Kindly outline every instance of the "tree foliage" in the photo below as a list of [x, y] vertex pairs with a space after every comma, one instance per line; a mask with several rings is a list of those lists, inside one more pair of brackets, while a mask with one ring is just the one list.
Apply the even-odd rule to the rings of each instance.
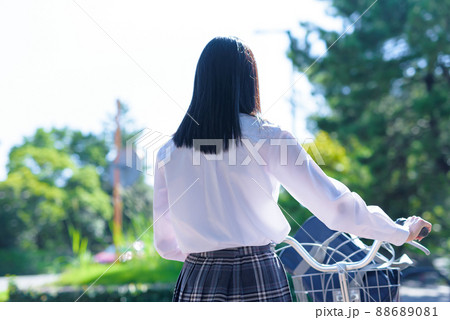
[[[315, 89], [315, 94], [324, 96], [330, 112], [311, 117], [311, 123], [335, 137], [345, 148], [349, 156], [356, 161], [346, 173], [350, 177], [350, 187], [358, 189], [368, 203], [380, 205], [393, 218], [412, 215], [422, 216], [434, 223], [435, 232], [431, 239], [438, 250], [450, 250], [450, 224], [449, 219], [450, 205], [449, 188], [450, 146], [449, 132], [450, 122], [450, 35], [448, 21], [450, 14], [450, 0], [390, 0], [378, 1], [358, 20], [359, 16], [374, 2], [370, 0], [332, 0], [333, 14], [344, 21], [345, 27], [351, 26], [348, 33], [334, 44], [324, 57], [308, 70], [307, 76]], [[340, 33], [325, 30], [314, 24], [302, 23], [307, 32], [304, 38], [291, 38], [290, 59], [299, 70], [304, 70], [318, 58], [311, 51], [311, 35], [318, 35], [328, 48], [339, 38]]]
[[[104, 130], [102, 134], [85, 133], [67, 128], [46, 130], [38, 128], [33, 136], [24, 138], [23, 143], [11, 149], [7, 166], [8, 174], [6, 181], [0, 182], [0, 248], [38, 249], [68, 251], [74, 246], [74, 233], [86, 240], [90, 250], [99, 251], [112, 241], [112, 226], [113, 210], [112, 206], [111, 163], [115, 150], [114, 143], [115, 121], [112, 115], [104, 124]], [[134, 229], [136, 221], [144, 224], [146, 228], [151, 225], [152, 191], [142, 175], [134, 185], [120, 188], [123, 204], [123, 230]], [[122, 113], [120, 119], [122, 145], [124, 149], [127, 140], [137, 133], [133, 129], [133, 121], [128, 115], [128, 107], [122, 104]]]
[[109, 195], [102, 190], [99, 171], [106, 163], [106, 154], [108, 149], [104, 141], [91, 134], [85, 134], [65, 128], [47, 131], [39, 128], [31, 138], [25, 138], [23, 144], [12, 148], [9, 155], [7, 180], [0, 182], [0, 216], [2, 232], [0, 232], [0, 247], [63, 249], [71, 246], [71, 240], [69, 236], [69, 228], [75, 228], [95, 243], [102, 243], [109, 228], [106, 221], [112, 218], [112, 210]]

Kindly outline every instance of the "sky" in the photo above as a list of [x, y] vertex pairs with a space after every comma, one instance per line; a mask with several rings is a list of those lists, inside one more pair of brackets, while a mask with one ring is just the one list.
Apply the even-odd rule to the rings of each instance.
[[[116, 111], [116, 98], [127, 104], [138, 129], [148, 128], [169, 135], [175, 131], [184, 116], [192, 97], [193, 83], [197, 61], [205, 45], [216, 36], [237, 36], [246, 42], [253, 51], [258, 66], [263, 117], [295, 131], [299, 141], [312, 136], [306, 129], [305, 117], [317, 109], [317, 101], [310, 93], [311, 88], [306, 78], [292, 71], [292, 66], [286, 55], [289, 43], [285, 30], [290, 30], [298, 37], [305, 35], [299, 25], [299, 21], [311, 21], [327, 29], [342, 30], [341, 21], [326, 15], [327, 3], [322, 1], [234, 1], [221, 2], [211, 1], [110, 1], [63, 0], [51, 1], [0, 1], [0, 181], [6, 178], [6, 166], [9, 149], [22, 142], [24, 136], [31, 136], [37, 128], [68, 127], [86, 132], [101, 133], [105, 121]], [[294, 83], [298, 114], [294, 129], [290, 113], [291, 87]], [[317, 42], [313, 47], [319, 56], [326, 48], [323, 43]]]

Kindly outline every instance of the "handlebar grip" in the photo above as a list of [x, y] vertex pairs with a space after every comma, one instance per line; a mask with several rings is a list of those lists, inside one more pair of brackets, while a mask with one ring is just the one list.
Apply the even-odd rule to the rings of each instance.
[[425, 227], [423, 227], [419, 234], [419, 238], [420, 237], [424, 238], [425, 237], [429, 234], [429, 230]]
[[[427, 236], [429, 234], [429, 230], [425, 227], [423, 227], [420, 232], [418, 236], [423, 238]], [[399, 218], [394, 222], [400, 225], [404, 225], [404, 224], [406, 220], [405, 218]]]

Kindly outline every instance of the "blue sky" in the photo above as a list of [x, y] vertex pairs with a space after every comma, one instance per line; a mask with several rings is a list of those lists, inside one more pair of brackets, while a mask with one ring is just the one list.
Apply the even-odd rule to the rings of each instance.
[[[285, 54], [288, 47], [288, 39], [283, 31], [289, 29], [295, 35], [302, 36], [299, 21], [311, 21], [328, 29], [341, 30], [341, 22], [326, 15], [325, 10], [328, 6], [326, 2], [309, 0], [299, 1], [229, 1], [220, 3], [211, 1], [105, 1], [0, 1], [0, 107], [0, 181], [6, 177], [7, 155], [11, 147], [22, 142], [23, 137], [32, 135], [38, 127], [50, 128], [67, 126], [87, 132], [101, 132], [104, 120], [115, 111], [115, 100], [120, 99], [130, 107], [130, 114], [139, 128], [149, 128], [168, 134], [174, 132], [183, 117], [191, 99], [195, 69], [200, 54], [207, 42], [217, 35], [235, 35], [247, 42], [254, 53], [259, 69], [261, 99], [264, 116], [274, 122], [292, 129], [290, 114], [290, 92], [284, 94], [300, 74], [291, 75], [292, 67]], [[310, 136], [305, 127], [305, 116], [317, 109], [317, 103], [310, 95], [310, 87], [304, 76], [295, 85], [299, 107], [296, 128], [297, 137], [301, 140]], [[319, 55], [326, 48], [319, 41], [314, 48]]]

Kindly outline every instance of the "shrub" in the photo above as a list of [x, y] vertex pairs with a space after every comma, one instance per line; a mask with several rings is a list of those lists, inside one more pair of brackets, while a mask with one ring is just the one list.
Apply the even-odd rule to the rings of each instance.
[[9, 298], [8, 302], [74, 302], [81, 296], [81, 298], [77, 301], [84, 302], [167, 302], [172, 300], [174, 284], [154, 284], [150, 285], [144, 284], [130, 284], [119, 286], [92, 286], [83, 296], [82, 295], [89, 286], [77, 287], [70, 286], [57, 288], [47, 288], [39, 291], [35, 290], [28, 290], [24, 291], [20, 290], [16, 287], [10, 287]]

